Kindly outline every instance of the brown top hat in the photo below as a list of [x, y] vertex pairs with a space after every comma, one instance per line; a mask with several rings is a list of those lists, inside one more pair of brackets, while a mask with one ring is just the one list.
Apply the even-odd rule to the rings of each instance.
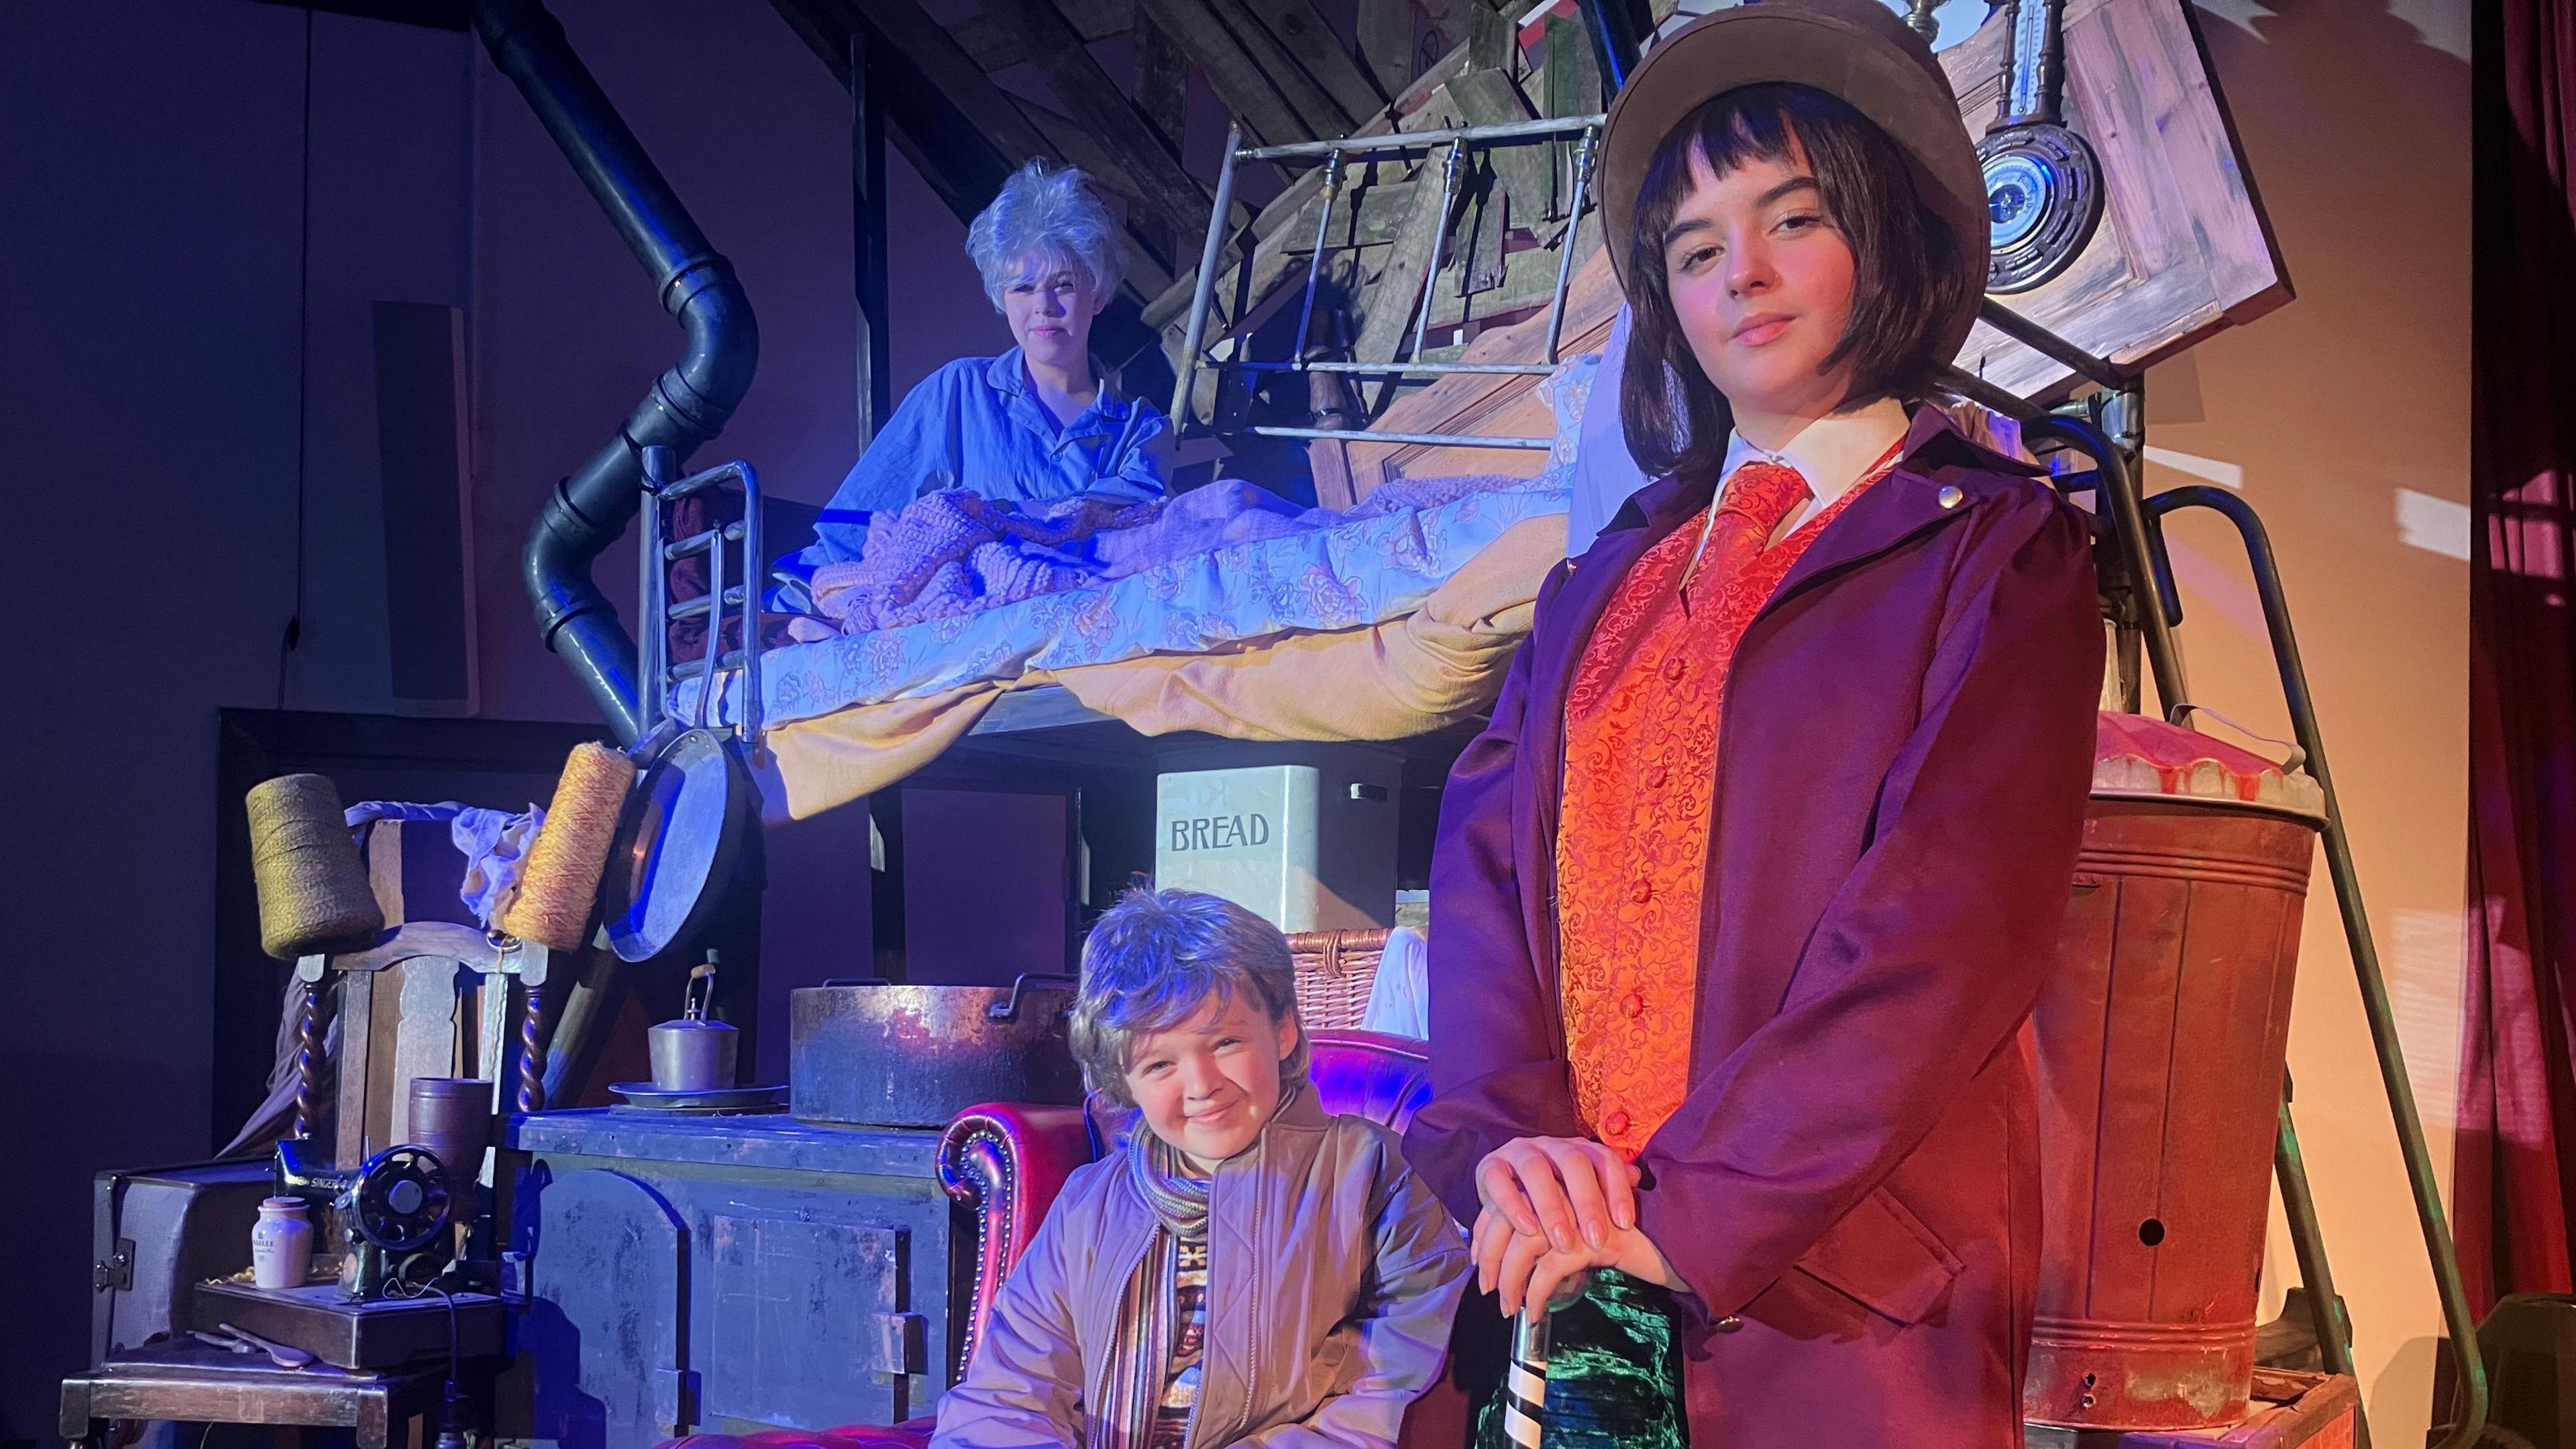
[[1942, 361], [1957, 355], [1977, 315], [1988, 263], [1989, 221], [1982, 169], [1950, 83], [1928, 44], [1879, 0], [1756, 0], [1704, 16], [1659, 42], [1633, 72], [1609, 110], [1603, 143], [1602, 200], [1607, 246], [1624, 287], [1635, 208], [1648, 164], [1667, 135], [1702, 104], [1732, 89], [1760, 83], [1793, 83], [1813, 87], [1844, 100], [1885, 132], [1910, 163], [1921, 200], [1955, 233], [1963, 264], [1978, 281], [1943, 336]]

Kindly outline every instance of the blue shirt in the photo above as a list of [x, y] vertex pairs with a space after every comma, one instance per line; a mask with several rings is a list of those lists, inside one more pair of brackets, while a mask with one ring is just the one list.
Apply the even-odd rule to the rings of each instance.
[[1140, 502], [1162, 497], [1166, 490], [1162, 451], [1147, 446], [1170, 428], [1166, 415], [1142, 400], [1116, 398], [1104, 383], [1085, 412], [1061, 426], [1037, 394], [1019, 347], [993, 358], [963, 358], [944, 365], [911, 391], [844, 480], [816, 525], [817, 543], [798, 560], [810, 567], [859, 558], [864, 543], [867, 512], [897, 509], [928, 493], [961, 488], [991, 499], [1043, 504], [1085, 493]]

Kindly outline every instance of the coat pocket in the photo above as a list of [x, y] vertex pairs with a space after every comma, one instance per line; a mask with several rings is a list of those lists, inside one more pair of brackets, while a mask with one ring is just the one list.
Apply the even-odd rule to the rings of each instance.
[[1938, 1306], [1963, 1265], [1914, 1214], [1883, 1186], [1875, 1188], [1793, 1265], [1798, 1270], [1854, 1300], [1875, 1313], [1905, 1326], [1919, 1322]]

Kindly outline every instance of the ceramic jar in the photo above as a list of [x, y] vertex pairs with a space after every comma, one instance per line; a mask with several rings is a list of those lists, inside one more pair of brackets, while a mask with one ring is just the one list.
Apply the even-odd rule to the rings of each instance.
[[307, 1217], [305, 1200], [296, 1196], [277, 1196], [262, 1200], [259, 1218], [252, 1231], [252, 1262], [255, 1286], [265, 1289], [288, 1289], [303, 1286], [311, 1265], [314, 1229]]

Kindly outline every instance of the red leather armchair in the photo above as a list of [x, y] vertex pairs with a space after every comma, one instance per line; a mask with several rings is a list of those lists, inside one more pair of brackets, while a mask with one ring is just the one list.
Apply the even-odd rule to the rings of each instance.
[[[995, 1295], [1072, 1171], [1101, 1154], [1104, 1124], [1083, 1108], [1026, 1104], [984, 1104], [961, 1112], [939, 1143], [938, 1163], [945, 1191], [977, 1216], [972, 1302], [968, 1305], [958, 1368], [970, 1359], [984, 1329]], [[1321, 1103], [1328, 1112], [1361, 1116], [1400, 1132], [1431, 1095], [1425, 1047], [1412, 1039], [1355, 1031], [1311, 1032], [1310, 1073]], [[935, 1421], [926, 1417], [891, 1426], [849, 1426], [824, 1432], [771, 1431], [744, 1437], [703, 1433], [663, 1443], [667, 1449], [925, 1449]], [[1465, 1402], [1446, 1384], [1416, 1405], [1406, 1424], [1407, 1443], [1460, 1443], [1465, 1438]]]

